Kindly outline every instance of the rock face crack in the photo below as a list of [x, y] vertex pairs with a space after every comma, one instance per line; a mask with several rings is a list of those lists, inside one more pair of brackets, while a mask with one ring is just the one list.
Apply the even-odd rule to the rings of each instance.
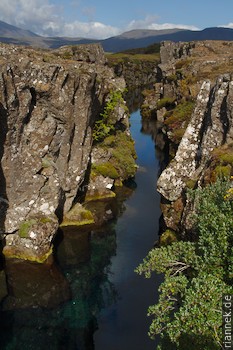
[[230, 126], [232, 122], [231, 120], [232, 92], [229, 88], [232, 84], [231, 77], [219, 77], [214, 87], [211, 90], [210, 82], [204, 82], [198, 95], [196, 105], [190, 122], [179, 145], [177, 152], [174, 159], [162, 173], [158, 180], [158, 190], [168, 201], [176, 201], [181, 195], [183, 190], [186, 186], [186, 182], [190, 179], [200, 178], [199, 177], [203, 170], [207, 166], [212, 150], [216, 147], [220, 146], [225, 143], [227, 139], [231, 137], [232, 133]]
[[[69, 211], [73, 204], [80, 187], [90, 170], [90, 158], [92, 150], [92, 128], [103, 108], [106, 95], [113, 90], [123, 90], [125, 86], [124, 80], [115, 76], [113, 70], [107, 66], [104, 52], [100, 45], [83, 46], [74, 51], [70, 48], [61, 48], [57, 53], [41, 51], [1, 44], [0, 56], [2, 64], [0, 66], [0, 156], [1, 160], [0, 175], [0, 208], [1, 212], [0, 221], [1, 229], [6, 235], [6, 251], [7, 256], [15, 254], [17, 247], [27, 255], [39, 256], [50, 248], [51, 242], [59, 221]], [[34, 234], [40, 237], [34, 242], [29, 236], [27, 243], [30, 247], [29, 251], [25, 247], [25, 242], [19, 234], [20, 226], [32, 218], [39, 221], [33, 226]], [[45, 235], [39, 227], [40, 219], [46, 220]], [[70, 59], [63, 59], [67, 54], [70, 49]]]

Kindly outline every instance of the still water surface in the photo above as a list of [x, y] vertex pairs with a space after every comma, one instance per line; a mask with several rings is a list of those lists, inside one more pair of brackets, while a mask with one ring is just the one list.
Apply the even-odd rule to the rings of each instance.
[[98, 318], [98, 323], [99, 329], [95, 334], [95, 349], [124, 350], [130, 349], [139, 350], [144, 349], [149, 350], [155, 349], [155, 343], [148, 338], [149, 320], [146, 315], [148, 306], [154, 303], [156, 299], [156, 292], [159, 282], [153, 279], [147, 280], [142, 277], [137, 275], [134, 270], [153, 246], [153, 244], [157, 238], [160, 212], [159, 205], [160, 199], [159, 195], [156, 191], [156, 180], [159, 169], [159, 163], [155, 155], [155, 146], [151, 136], [141, 132], [141, 119], [139, 111], [132, 114], [130, 119], [132, 136], [135, 141], [135, 145], [138, 158], [137, 163], [139, 167], [135, 179], [137, 187], [132, 195], [125, 203], [125, 210], [122, 216], [117, 220], [116, 227], [116, 241], [117, 243], [116, 254], [111, 260], [110, 277], [111, 282], [115, 285], [119, 295], [119, 300], [111, 306], [103, 310]]

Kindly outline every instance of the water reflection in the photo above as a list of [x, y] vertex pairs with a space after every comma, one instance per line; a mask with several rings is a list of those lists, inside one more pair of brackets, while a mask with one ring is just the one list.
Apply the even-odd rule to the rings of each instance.
[[67, 228], [58, 233], [55, 252], [55, 261], [51, 260], [46, 264], [42, 265], [30, 262], [24, 262], [17, 260], [7, 260], [5, 270], [7, 278], [8, 296], [2, 301], [0, 313], [0, 349], [29, 349], [38, 350], [45, 349], [90, 350], [94, 349], [93, 334], [97, 328], [96, 317], [102, 308], [110, 305], [116, 301], [118, 296], [114, 285], [109, 279], [110, 258], [116, 254], [116, 236], [113, 223], [115, 215], [120, 216], [124, 211], [124, 199], [132, 194], [133, 188], [126, 187], [117, 190], [118, 194], [116, 198], [109, 201], [89, 204], [97, 215], [111, 209], [111, 220], [98, 228], [87, 229]]

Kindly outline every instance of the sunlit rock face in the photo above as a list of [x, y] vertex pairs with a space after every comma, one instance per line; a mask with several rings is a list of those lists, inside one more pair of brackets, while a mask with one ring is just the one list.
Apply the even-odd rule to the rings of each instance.
[[[95, 122], [103, 108], [107, 94], [116, 89], [123, 90], [126, 82], [121, 78], [116, 78], [113, 71], [106, 64], [106, 60], [102, 47], [98, 44], [76, 47], [64, 47], [55, 51], [45, 51], [0, 44], [0, 156], [1, 160], [0, 175], [0, 204], [1, 214], [0, 221], [2, 234], [7, 235], [5, 252], [10, 256], [19, 257], [24, 249], [23, 258], [33, 260], [43, 261], [51, 247], [52, 239], [64, 214], [70, 210], [77, 195], [78, 191], [84, 180], [90, 161], [92, 146], [92, 130]], [[46, 226], [43, 235], [40, 228]]]
[[218, 78], [216, 84], [212, 87], [209, 81], [204, 82], [197, 97], [196, 106], [190, 122], [180, 143], [175, 157], [163, 172], [158, 180], [158, 190], [164, 197], [170, 201], [175, 201], [180, 197], [183, 189], [186, 185], [187, 181], [191, 179], [198, 179], [204, 169], [207, 165], [210, 158], [210, 154], [213, 149], [225, 143], [230, 143], [233, 139], [232, 118], [233, 96], [233, 83], [231, 75], [226, 75]]

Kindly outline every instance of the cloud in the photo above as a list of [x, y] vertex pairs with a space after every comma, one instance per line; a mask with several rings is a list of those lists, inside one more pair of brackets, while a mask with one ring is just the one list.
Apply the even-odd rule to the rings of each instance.
[[127, 29], [127, 30], [138, 29], [147, 29], [160, 30], [177, 28], [181, 29], [198, 30], [200, 29], [195, 26], [191, 25], [179, 24], [165, 23], [161, 24], [157, 23], [157, 21], [159, 17], [155, 15], [149, 15], [144, 18], [146, 19], [134, 20], [132, 21], [128, 24]]
[[[86, 22], [78, 21], [69, 22], [64, 19], [62, 7], [51, 4], [49, 0], [1, 0], [0, 5], [0, 20], [1, 20], [24, 29], [28, 29], [40, 35], [51, 36], [65, 36], [82, 37], [99, 39], [117, 35], [120, 31], [118, 28], [95, 21]], [[90, 7], [86, 7], [82, 9], [82, 13], [86, 15], [89, 20], [93, 19], [95, 13], [95, 9]], [[78, 7], [79, 3], [77, 0], [71, 4]]]
[[115, 27], [109, 26], [99, 22], [82, 22], [77, 21], [70, 23], [66, 23], [63, 28], [63, 35], [68, 36], [78, 37], [93, 38], [102, 39], [117, 35], [121, 32], [119, 29]]
[[221, 27], [233, 29], [233, 23], [227, 23], [229, 24], [222, 25], [218, 25], [218, 27]]
[[52, 4], [50, 4], [48, 0], [1, 0], [0, 5], [0, 19], [11, 24], [25, 29], [29, 29], [35, 32], [40, 34], [49, 27], [58, 26], [59, 20], [61, 13], [61, 8]]
[[49, 36], [59, 36], [82, 37], [97, 39], [103, 39], [120, 34], [122, 32], [134, 29], [161, 29], [180, 28], [193, 30], [198, 29], [194, 26], [179, 24], [173, 24], [169, 23], [159, 24], [157, 22], [159, 18], [157, 15], [147, 15], [144, 19], [133, 20], [123, 28], [119, 28], [93, 20], [95, 16], [95, 7], [85, 7], [81, 8], [81, 0], [73, 0], [70, 4], [71, 8], [79, 8], [79, 13], [86, 16], [88, 20], [84, 21], [77, 20], [75, 21], [70, 21], [64, 18], [64, 10], [62, 6], [53, 5], [52, 0], [0, 0], [0, 20], [1, 20], [24, 29], [28, 29], [40, 35]]

